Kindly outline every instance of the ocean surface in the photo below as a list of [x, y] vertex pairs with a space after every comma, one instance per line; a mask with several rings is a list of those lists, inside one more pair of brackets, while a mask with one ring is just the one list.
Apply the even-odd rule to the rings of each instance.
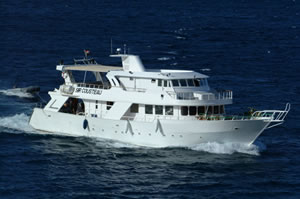
[[[200, 0], [180, 1], [175, 0], [157, 1], [136, 0], [132, 1], [93, 0], [79, 1], [45, 0], [41, 1], [19, 0], [12, 1], [2, 0], [0, 4], [0, 59], [1, 63], [0, 78], [0, 199], [31, 198], [281, 198], [300, 198], [300, 106], [300, 0], [269, 1], [253, 0], [205, 1]], [[70, 137], [37, 132], [27, 124], [33, 109], [38, 103], [49, 100], [48, 91], [58, 87], [63, 82], [60, 73], [54, 69], [61, 59], [66, 63], [72, 63], [73, 58], [83, 58], [83, 49], [89, 49], [98, 63], [120, 65], [120, 60], [109, 58], [111, 38], [114, 49], [126, 45], [130, 53], [140, 55], [146, 68], [191, 69], [210, 76], [209, 82], [211, 87], [234, 90], [234, 104], [226, 107], [229, 114], [243, 113], [250, 107], [257, 109], [284, 109], [286, 103], [290, 101], [292, 108], [283, 125], [265, 131], [252, 146], [229, 144], [207, 143], [189, 148], [166, 148], [156, 149], [139, 147], [123, 143], [84, 137]], [[21, 87], [36, 85], [41, 87], [40, 98], [35, 98], [25, 93], [14, 93], [10, 90], [14, 85]]]

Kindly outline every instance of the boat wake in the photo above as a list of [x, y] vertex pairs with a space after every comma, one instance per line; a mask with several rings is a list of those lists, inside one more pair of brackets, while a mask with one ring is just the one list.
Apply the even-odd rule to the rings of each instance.
[[17, 114], [13, 116], [4, 117], [0, 117], [0, 127], [2, 127], [19, 131], [30, 133], [35, 132], [35, 130], [30, 126], [28, 122], [30, 117], [27, 115], [23, 113], [19, 114]]
[[[228, 143], [222, 144], [214, 142], [210, 142], [208, 143], [203, 143], [196, 145], [192, 147], [188, 147], [188, 149], [216, 154], [227, 154], [242, 153], [252, 155], [260, 155], [260, 152], [266, 149], [266, 146], [261, 143], [254, 144], [250, 145], [235, 143]], [[0, 127], [11, 129], [13, 130], [12, 133], [28, 133], [41, 134], [32, 128], [29, 123], [30, 116], [23, 113], [17, 114], [12, 116], [4, 117], [0, 117]], [[99, 138], [95, 138], [97, 146], [108, 148], [146, 148], [148, 147], [143, 147], [131, 144], [110, 140]], [[166, 147], [169, 148], [171, 147]]]
[[12, 89], [9, 89], [5, 90], [0, 90], [0, 93], [7, 96], [14, 96], [22, 98], [35, 98], [35, 96], [33, 94], [21, 91], [21, 90]]
[[251, 145], [236, 143], [226, 143], [222, 144], [214, 142], [210, 142], [208, 143], [202, 143], [189, 148], [192, 150], [201, 151], [202, 151], [210, 153], [219, 154], [225, 154], [242, 153], [252, 155], [260, 155], [260, 152], [266, 149], [266, 146], [262, 144], [259, 143], [258, 145], [252, 144]]

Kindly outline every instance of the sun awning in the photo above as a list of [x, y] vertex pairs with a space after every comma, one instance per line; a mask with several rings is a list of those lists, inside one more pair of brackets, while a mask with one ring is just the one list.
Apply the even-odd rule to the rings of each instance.
[[116, 70], [123, 70], [123, 68], [122, 67], [114, 66], [108, 66], [96, 64], [91, 64], [93, 65], [65, 65], [63, 66], [63, 70], [81, 71], [85, 71], [100, 72], [106, 72]]

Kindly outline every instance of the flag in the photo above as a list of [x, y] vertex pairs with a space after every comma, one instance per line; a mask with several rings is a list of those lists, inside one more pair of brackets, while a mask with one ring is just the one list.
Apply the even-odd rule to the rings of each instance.
[[84, 53], [86, 58], [90, 53], [90, 51], [89, 50], [85, 50], [84, 48]]

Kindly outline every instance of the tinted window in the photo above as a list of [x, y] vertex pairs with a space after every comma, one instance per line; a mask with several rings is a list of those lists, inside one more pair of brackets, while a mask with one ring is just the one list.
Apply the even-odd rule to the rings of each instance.
[[185, 116], [188, 115], [188, 107], [187, 106], [183, 106], [182, 108], [181, 106], [181, 115]]
[[162, 80], [159, 79], [158, 82], [158, 86], [162, 86]]
[[194, 87], [194, 81], [191, 79], [189, 79], [187, 80], [188, 86], [193, 87]]
[[160, 115], [164, 114], [163, 113], [163, 106], [155, 106], [155, 114]]
[[173, 106], [165, 106], [165, 115], [173, 115]]
[[107, 104], [106, 109], [109, 110], [111, 110], [109, 109], [113, 106], [114, 102], [112, 102], [108, 101]]
[[167, 80], [164, 80], [164, 87], [167, 87], [168, 86], [167, 82], [168, 84]]
[[130, 110], [131, 113], [138, 113], [139, 105], [137, 104], [132, 104]]
[[208, 109], [207, 114], [212, 114], [212, 106], [209, 106]]
[[220, 108], [220, 114], [223, 114], [224, 112], [224, 105], [221, 105]]
[[200, 115], [205, 114], [205, 107], [203, 106], [199, 106], [198, 109], [198, 114]]
[[189, 106], [189, 115], [196, 115], [196, 107], [195, 106], [191, 106], [190, 108]]
[[145, 113], [148, 114], [153, 114], [153, 106], [151, 105], [145, 105]]
[[180, 79], [182, 80], [178, 80], [180, 81], [180, 85], [183, 87], [186, 87], [187, 85], [186, 80], [184, 79]]
[[178, 87], [179, 85], [179, 84], [178, 80], [172, 80], [173, 87]]
[[196, 87], [199, 87], [200, 85], [198, 80], [196, 79], [194, 79], [194, 83]]
[[214, 114], [219, 114], [219, 106], [214, 106]]

